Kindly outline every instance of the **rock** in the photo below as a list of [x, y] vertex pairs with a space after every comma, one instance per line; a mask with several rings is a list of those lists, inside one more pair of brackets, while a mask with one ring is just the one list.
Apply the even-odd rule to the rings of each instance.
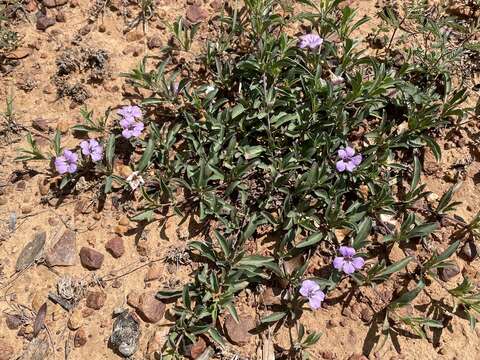
[[163, 266], [159, 263], [152, 263], [148, 268], [148, 270], [145, 276], [145, 282], [147, 282], [159, 279], [163, 271]]
[[68, 320], [67, 325], [70, 330], [75, 330], [79, 329], [82, 325], [83, 321], [82, 313], [77, 309], [73, 311]]
[[110, 342], [114, 349], [118, 352], [125, 357], [130, 357], [137, 351], [140, 334], [140, 328], [139, 323], [134, 316], [128, 312], [124, 312], [117, 317], [113, 325], [113, 330], [110, 338]]
[[48, 132], [49, 130], [48, 120], [41, 118], [34, 118], [36, 119], [32, 120], [32, 127], [37, 130], [43, 132]]
[[39, 191], [42, 196], [44, 196], [48, 194], [50, 190], [50, 184], [47, 178], [45, 177], [39, 177], [38, 184]]
[[138, 314], [141, 316], [144, 321], [151, 323], [155, 323], [161, 320], [165, 312], [166, 307], [164, 303], [155, 298], [155, 292], [150, 292], [140, 295], [137, 310]]
[[248, 343], [252, 335], [249, 331], [256, 327], [256, 322], [254, 318], [250, 316], [239, 316], [239, 323], [236, 322], [234, 318], [230, 315], [225, 318], [224, 325], [224, 330], [226, 334], [229, 341], [237, 345], [244, 345]]
[[119, 225], [114, 226], [113, 230], [116, 234], [121, 235], [125, 234], [128, 230], [128, 227], [119, 224]]
[[36, 26], [38, 30], [44, 31], [48, 28], [54, 25], [56, 22], [55, 18], [53, 18], [43, 15], [42, 15], [37, 18]]
[[208, 17], [208, 12], [204, 9], [201, 7], [197, 5], [190, 5], [187, 9], [186, 13], [186, 17], [189, 22], [194, 23], [200, 22], [204, 20]]
[[84, 308], [82, 311], [82, 316], [83, 318], [87, 318], [91, 316], [94, 312], [94, 310], [90, 308]]
[[162, 45], [162, 40], [157, 36], [153, 36], [148, 39], [147, 45], [149, 49], [161, 48], [163, 44]]
[[321, 354], [323, 359], [328, 360], [333, 360], [335, 357], [334, 353], [330, 351], [323, 351]]
[[130, 221], [127, 216], [121, 216], [119, 220], [119, 225], [125, 226], [129, 226], [130, 222]]
[[116, 236], [107, 242], [105, 246], [106, 250], [115, 258], [118, 258], [122, 256], [125, 252], [124, 244], [122, 238], [118, 236]]
[[79, 328], [75, 334], [74, 339], [74, 347], [79, 348], [77, 347], [81, 347], [85, 345], [87, 341], [87, 336], [86, 332], [83, 328]]
[[144, 37], [144, 34], [140, 31], [131, 31], [126, 34], [126, 39], [128, 42], [132, 42], [140, 40]]
[[35, 0], [29, 0], [26, 4], [25, 6], [25, 10], [31, 13], [37, 10], [37, 5]]
[[56, 129], [59, 131], [63, 134], [67, 133], [70, 128], [70, 125], [68, 120], [66, 119], [61, 119], [57, 124], [57, 125]]
[[369, 324], [373, 317], [373, 315], [374, 315], [372, 310], [369, 308], [365, 308], [361, 310], [360, 315], [361, 319], [365, 322]]
[[75, 265], [76, 261], [76, 232], [66, 229], [60, 238], [52, 247], [47, 253], [45, 260], [46, 264], [50, 267], [57, 266], [71, 266]]
[[11, 330], [17, 330], [23, 323], [22, 319], [18, 316], [9, 314], [7, 314], [5, 320], [7, 327]]
[[28, 214], [32, 212], [33, 210], [32, 206], [27, 204], [28, 205], [23, 205], [21, 209], [23, 215], [24, 214]]
[[191, 359], [197, 359], [205, 350], [207, 346], [207, 344], [203, 337], [200, 336], [195, 343], [190, 346], [189, 350], [189, 354], [188, 354]]
[[56, 7], [58, 6], [62, 6], [66, 4], [67, 2], [67, 0], [43, 0], [43, 3], [45, 7], [50, 8]]
[[331, 329], [337, 327], [338, 325], [337, 321], [333, 320], [334, 319], [329, 319], [326, 324], [327, 329]]
[[0, 360], [8, 360], [12, 359], [13, 355], [14, 355], [14, 351], [13, 347], [4, 340], [2, 339], [0, 339]]
[[137, 292], [133, 291], [127, 295], [127, 304], [133, 307], [133, 308], [137, 308], [139, 306], [140, 296]]
[[223, 8], [224, 4], [224, 1], [222, 0], [215, 0], [210, 3], [210, 6], [213, 10], [218, 11]]
[[100, 24], [98, 28], [98, 30], [100, 33], [104, 33], [106, 30], [106, 28], [104, 24]]
[[57, 13], [55, 18], [57, 22], [62, 22], [62, 23], [66, 22], [66, 16], [64, 12], [59, 12]]
[[460, 253], [463, 258], [468, 261], [473, 261], [478, 255], [478, 249], [474, 241], [467, 241], [462, 248]]
[[15, 268], [17, 272], [23, 270], [32, 264], [36, 260], [37, 260], [45, 244], [46, 238], [46, 232], [42, 231], [35, 234], [35, 236], [33, 240], [25, 245], [17, 260]]
[[80, 258], [82, 265], [86, 268], [90, 270], [95, 270], [100, 269], [103, 263], [104, 258], [103, 254], [93, 249], [85, 247], [82, 247], [80, 251]]
[[453, 278], [461, 272], [457, 264], [455, 263], [450, 266], [441, 268], [440, 268], [438, 272], [440, 277], [442, 281], [447, 282], [451, 279]]
[[107, 297], [106, 293], [98, 291], [94, 291], [96, 292], [90, 292], [87, 297], [86, 302], [86, 306], [93, 309], [97, 310], [101, 309], [104, 305]]
[[42, 305], [44, 304], [47, 297], [47, 296], [44, 291], [37, 291], [33, 296], [31, 306], [32, 304], [32, 309], [37, 313]]

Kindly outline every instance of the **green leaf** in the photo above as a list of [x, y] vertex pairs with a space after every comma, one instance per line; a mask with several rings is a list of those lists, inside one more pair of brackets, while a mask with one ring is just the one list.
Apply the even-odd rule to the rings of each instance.
[[150, 138], [139, 162], [137, 165], [136, 170], [140, 172], [140, 173], [144, 171], [146, 169], [150, 162], [154, 152], [155, 147], [154, 140]]
[[319, 242], [324, 238], [324, 234], [320, 232], [318, 232], [309, 236], [303, 241], [295, 246], [297, 248], [303, 248], [311, 246], [318, 243]]
[[115, 135], [113, 134], [111, 134], [107, 142], [106, 147], [106, 157], [107, 165], [108, 165], [110, 169], [113, 169], [113, 161], [115, 149]]
[[260, 320], [261, 323], [264, 324], [275, 322], [276, 322], [284, 318], [287, 314], [286, 312], [277, 312], [273, 313]]
[[410, 304], [418, 295], [423, 289], [425, 287], [425, 283], [421, 280], [420, 280], [416, 288], [403, 294], [395, 300], [389, 304], [388, 308], [393, 310], [394, 309]]
[[375, 275], [373, 279], [374, 281], [385, 280], [388, 276], [389, 275], [394, 273], [404, 268], [410, 261], [414, 259], [414, 256], [410, 256], [392, 264], [383, 270], [379, 272]]

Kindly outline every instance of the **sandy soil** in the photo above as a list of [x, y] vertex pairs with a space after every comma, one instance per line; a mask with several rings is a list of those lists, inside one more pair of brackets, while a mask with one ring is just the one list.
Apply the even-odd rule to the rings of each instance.
[[[97, 212], [89, 203], [91, 194], [86, 191], [66, 199], [61, 203], [38, 185], [45, 168], [32, 166], [41, 173], [35, 176], [21, 172], [21, 164], [14, 162], [17, 148], [25, 144], [25, 132], [1, 140], [0, 166], [0, 309], [3, 314], [0, 327], [0, 343], [11, 356], [0, 354], [0, 359], [18, 359], [31, 345], [34, 315], [45, 301], [49, 305], [45, 322], [48, 332], [42, 331], [39, 337], [48, 342], [51, 350], [45, 359], [95, 360], [120, 358], [107, 346], [114, 319], [112, 315], [116, 308], [129, 308], [125, 301], [130, 292], [155, 291], [167, 285], [182, 284], [192, 270], [192, 265], [169, 264], [162, 260], [174, 249], [182, 249], [190, 236], [186, 225], [173, 215], [166, 217], [164, 226], [160, 230], [156, 222], [142, 231], [125, 219], [123, 213], [108, 200], [103, 212]], [[22, 47], [29, 54], [0, 79], [0, 104], [4, 105], [7, 95], [13, 94], [15, 115], [19, 123], [34, 134], [41, 146], [45, 146], [44, 137], [52, 137], [52, 131], [43, 132], [32, 128], [32, 122], [38, 118], [45, 119], [50, 129], [65, 129], [79, 122], [79, 105], [65, 97], [59, 99], [52, 79], [57, 71], [56, 59], [68, 49], [77, 48], [103, 49], [109, 54], [108, 75], [102, 83], [83, 83], [91, 96], [85, 102], [98, 116], [108, 108], [127, 103], [123, 95], [129, 90], [120, 74], [134, 68], [143, 56], [158, 53], [158, 49], [148, 49], [148, 40], [153, 37], [165, 45], [169, 39], [169, 31], [162, 25], [162, 21], [168, 22], [185, 13], [190, 1], [157, 0], [159, 16], [150, 22], [145, 37], [139, 29], [124, 35], [125, 23], [136, 10], [133, 6], [123, 7], [120, 1], [111, 1], [119, 10], [106, 9], [103, 15], [89, 23], [93, 1], [83, 0], [70, 0], [68, 4], [47, 10], [49, 16], [64, 15], [66, 22], [58, 22], [44, 31], [36, 30], [35, 5], [27, 15], [30, 22], [19, 21], [17, 31], [23, 35]], [[368, 335], [370, 314], [365, 303], [355, 300], [342, 312], [342, 301], [331, 300], [322, 311], [304, 313], [302, 319], [308, 327], [324, 334], [312, 352], [313, 359], [348, 359], [351, 355], [369, 351], [372, 340]], [[430, 191], [440, 195], [451, 186], [452, 167], [463, 161], [462, 185], [455, 196], [463, 202], [456, 213], [469, 221], [480, 208], [480, 194], [478, 190], [479, 156], [472, 134], [478, 133], [477, 126], [470, 126], [457, 137], [462, 141], [450, 140], [441, 141], [445, 148], [442, 163], [424, 178]], [[479, 330], [473, 331], [465, 320], [454, 318], [439, 340], [429, 339], [415, 339], [399, 336], [397, 347], [390, 342], [378, 352], [371, 350], [369, 359], [478, 359], [480, 351]], [[81, 266], [78, 257], [74, 266], [48, 268], [41, 264], [33, 265], [19, 273], [15, 271], [16, 261], [23, 248], [39, 232], [46, 231], [46, 249], [56, 242], [66, 229], [75, 230], [77, 251], [84, 246], [93, 247], [106, 256], [100, 270], [90, 272]], [[83, 298], [72, 315], [47, 299], [48, 292], [56, 292], [58, 280], [66, 276], [82, 279], [88, 286], [88, 290], [106, 293], [106, 303], [98, 310], [88, 309]], [[171, 322], [167, 317], [155, 324], [141, 323], [141, 341], [135, 359], [146, 359], [147, 343], [156, 331], [158, 336], [166, 333]], [[236, 354], [245, 359], [262, 359], [257, 351], [261, 341], [259, 337], [253, 337], [247, 346], [230, 348], [231, 358]], [[105, 243], [118, 235], [122, 236], [126, 253], [118, 259], [113, 257], [105, 250]], [[86, 343], [78, 347], [74, 346], [74, 338], [78, 330], [70, 330], [67, 323], [70, 316], [75, 316], [86, 335]], [[358, 8], [361, 15], [375, 12], [375, 0], [350, 0], [351, 6]], [[7, 314], [25, 314], [26, 324], [15, 330], [9, 329], [6, 324]], [[468, 264], [458, 258], [459, 266], [480, 283], [478, 260]], [[273, 343], [281, 346], [288, 343], [288, 332], [285, 328], [273, 336]], [[217, 13], [218, 1], [201, 4], [211, 17]], [[243, 311], [255, 314], [251, 307], [257, 299], [243, 298]], [[359, 31], [364, 38], [376, 24], [372, 20]], [[157, 273], [155, 280], [144, 281], [152, 265]], [[17, 219], [13, 230], [8, 226], [13, 213]], [[433, 295], [442, 298], [442, 289], [432, 289]], [[203, 21], [201, 34], [207, 34], [208, 22]], [[72, 136], [66, 136], [67, 144], [76, 142]], [[128, 227], [128, 231], [119, 231], [118, 224]], [[196, 41], [201, 42], [205, 35], [201, 35]]]

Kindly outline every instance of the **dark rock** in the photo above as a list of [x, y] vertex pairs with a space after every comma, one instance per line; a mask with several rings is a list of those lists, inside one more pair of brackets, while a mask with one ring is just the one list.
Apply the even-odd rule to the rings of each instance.
[[208, 14], [206, 10], [201, 7], [197, 5], [190, 5], [187, 9], [186, 13], [186, 17], [188, 21], [192, 23], [196, 23], [200, 22], [204, 20], [208, 17]]
[[82, 328], [81, 328], [75, 333], [74, 340], [74, 347], [79, 348], [77, 347], [81, 347], [85, 345], [87, 341], [87, 336], [86, 331]]
[[108, 241], [105, 246], [107, 251], [114, 257], [117, 258], [122, 256], [125, 252], [125, 250], [123, 240], [121, 237], [117, 236]]
[[153, 36], [149, 38], [148, 41], [147, 45], [149, 49], [160, 48], [161, 48], [163, 44], [162, 45], [162, 40], [157, 36]]
[[46, 232], [42, 232], [36, 233], [34, 239], [25, 246], [19, 256], [16, 263], [16, 271], [22, 271], [33, 263], [39, 256], [45, 244], [46, 238]]
[[457, 264], [451, 264], [453, 265], [447, 267], [441, 268], [439, 270], [439, 275], [442, 281], [447, 282], [451, 279], [453, 278], [460, 273], [460, 270]]
[[155, 323], [161, 320], [165, 312], [166, 307], [164, 303], [155, 298], [155, 293], [149, 292], [141, 295], [138, 302], [137, 311], [144, 321], [151, 323]]
[[229, 314], [224, 321], [224, 330], [226, 334], [228, 339], [233, 343], [239, 345], [244, 345], [249, 342], [249, 341], [252, 336], [253, 335], [249, 332], [256, 327], [256, 322], [254, 318], [250, 316], [240, 316], [238, 324], [235, 319]]
[[48, 28], [54, 25], [56, 22], [55, 18], [53, 18], [43, 15], [42, 15], [37, 18], [36, 26], [38, 30], [44, 31]]
[[95, 270], [100, 269], [103, 263], [104, 258], [103, 254], [93, 249], [85, 247], [82, 247], [80, 251], [80, 258], [82, 265], [86, 268], [90, 270]]
[[105, 292], [96, 291], [95, 292], [91, 292], [87, 295], [86, 304], [87, 307], [97, 310], [101, 309], [104, 305], [107, 297]]
[[140, 328], [139, 323], [135, 317], [128, 312], [124, 312], [117, 317], [113, 325], [113, 330], [110, 338], [110, 342], [114, 349], [119, 353], [125, 357], [129, 357], [137, 351], [140, 334]]
[[62, 22], [62, 23], [66, 22], [66, 16], [64, 12], [58, 12], [55, 17], [57, 22]]
[[46, 264], [50, 267], [57, 266], [73, 266], [76, 262], [76, 233], [72, 231], [67, 229], [60, 238], [52, 247], [47, 253], [45, 259]]
[[469, 241], [465, 243], [463, 247], [462, 246], [461, 254], [464, 259], [468, 261], [473, 261], [478, 255], [478, 250], [477, 246], [474, 241]]

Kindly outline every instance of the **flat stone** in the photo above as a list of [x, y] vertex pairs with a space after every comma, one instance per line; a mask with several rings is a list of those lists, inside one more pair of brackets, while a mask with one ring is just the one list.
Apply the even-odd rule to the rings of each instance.
[[455, 263], [450, 266], [442, 268], [439, 269], [439, 275], [442, 281], [447, 282], [451, 279], [453, 278], [461, 272], [457, 264]]
[[97, 310], [101, 309], [104, 305], [107, 297], [106, 293], [98, 291], [94, 291], [96, 292], [91, 292], [87, 295], [86, 304], [87, 307]]
[[204, 20], [208, 17], [208, 12], [204, 9], [201, 7], [197, 5], [190, 5], [187, 9], [186, 13], [186, 17], [188, 21], [192, 23], [196, 23], [200, 22]]
[[162, 302], [155, 298], [155, 292], [149, 292], [141, 295], [139, 299], [137, 310], [138, 313], [144, 321], [151, 323], [156, 323], [162, 319], [165, 312], [166, 305]]
[[44, 31], [48, 28], [54, 25], [56, 22], [55, 18], [50, 17], [43, 15], [37, 18], [36, 26], [38, 30]]
[[117, 258], [121, 257], [125, 252], [124, 243], [122, 238], [118, 236], [116, 236], [107, 242], [105, 246], [107, 251], [114, 257]]
[[157, 36], [153, 36], [148, 39], [147, 45], [149, 49], [161, 48], [163, 45], [163, 43], [160, 37]]
[[66, 229], [60, 238], [52, 247], [47, 253], [45, 260], [46, 264], [50, 267], [57, 266], [71, 266], [75, 265], [76, 261], [76, 232]]
[[80, 258], [82, 265], [86, 268], [90, 270], [95, 270], [100, 269], [103, 263], [104, 258], [103, 254], [93, 249], [86, 247], [82, 247], [80, 251]]
[[145, 276], [145, 282], [153, 281], [159, 279], [163, 271], [164, 270], [162, 265], [159, 263], [152, 263], [148, 268], [148, 270]]
[[128, 42], [132, 42], [136, 41], [141, 40], [144, 36], [143, 32], [139, 31], [131, 31], [126, 34], [126, 39]]
[[474, 241], [467, 241], [462, 248], [460, 253], [462, 257], [468, 261], [473, 261], [478, 255], [478, 249]]
[[224, 325], [224, 329], [227, 336], [230, 341], [235, 344], [240, 345], [244, 345], [249, 342], [252, 335], [249, 331], [250, 331], [256, 327], [256, 322], [254, 318], [250, 316], [239, 316], [239, 322], [237, 323], [234, 318], [230, 315], [225, 318]]
[[16, 263], [16, 271], [22, 271], [33, 263], [39, 256], [45, 244], [46, 238], [46, 232], [42, 231], [35, 234], [35, 236], [33, 240], [26, 244], [19, 256]]

